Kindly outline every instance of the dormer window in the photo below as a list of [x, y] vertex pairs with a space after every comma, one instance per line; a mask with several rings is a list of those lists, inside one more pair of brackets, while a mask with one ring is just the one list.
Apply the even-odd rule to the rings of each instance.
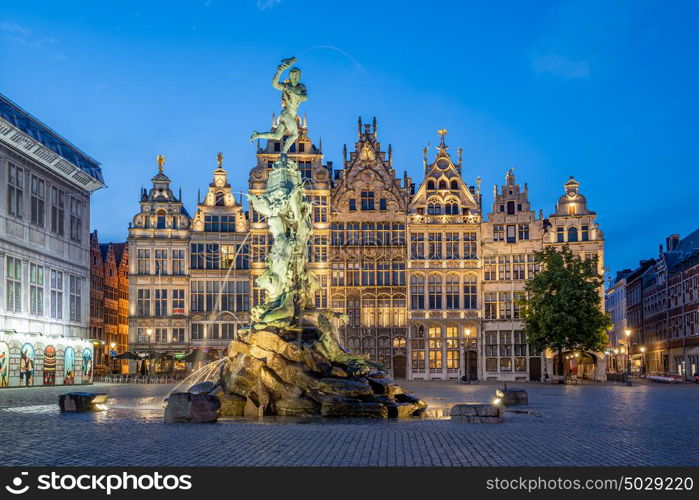
[[577, 242], [578, 240], [578, 231], [576, 227], [569, 227], [568, 230], [568, 242]]
[[446, 190], [447, 188], [447, 184], [445, 180], [441, 180], [439, 183], [439, 189], [442, 190]]
[[305, 151], [305, 143], [300, 142], [299, 144], [299, 148], [298, 149], [299, 153], [304, 153]]
[[429, 180], [427, 183], [427, 190], [433, 190], [435, 189], [435, 185], [433, 180]]
[[217, 192], [215, 196], [215, 205], [218, 206], [224, 206], [225, 204], [225, 194], [222, 192]]
[[156, 228], [159, 229], [165, 229], [166, 227], [166, 214], [164, 210], [160, 210], [157, 214], [157, 223]]
[[456, 180], [452, 180], [451, 183], [451, 190], [458, 190], [458, 182]]

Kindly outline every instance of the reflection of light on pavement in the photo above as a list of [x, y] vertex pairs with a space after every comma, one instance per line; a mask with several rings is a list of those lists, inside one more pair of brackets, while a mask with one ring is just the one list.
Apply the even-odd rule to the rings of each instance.
[[47, 414], [55, 413], [59, 413], [59, 409], [57, 405], [29, 405], [25, 406], [6, 408], [1, 408], [0, 412], [15, 413]]

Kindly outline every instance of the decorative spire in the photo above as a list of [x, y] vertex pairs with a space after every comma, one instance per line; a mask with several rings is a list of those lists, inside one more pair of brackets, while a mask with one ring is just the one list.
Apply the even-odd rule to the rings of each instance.
[[445, 143], [445, 137], [447, 134], [447, 129], [444, 128], [437, 131], [440, 136], [441, 140], [440, 139], [440, 144], [437, 148], [444, 151], [447, 147]]
[[346, 163], [347, 160], [347, 146], [345, 143], [343, 146], [343, 158]]
[[373, 132], [373, 133], [375, 140], [377, 137], [377, 123], [375, 115], [372, 122]]
[[479, 175], [476, 180], [477, 186], [477, 194], [480, 194], [481, 188], [481, 178]]
[[157, 157], [158, 169], [160, 174], [164, 173], [163, 172], [163, 166], [166, 160], [164, 155], [160, 154], [158, 154]]
[[422, 151], [423, 153], [423, 166], [426, 174], [427, 172], [427, 155], [428, 149], [430, 144], [428, 142], [427, 146], [424, 147]]
[[224, 157], [221, 151], [217, 153], [217, 157], [218, 169], [221, 170], [222, 170], [222, 166]]
[[392, 146], [393, 145], [389, 144], [388, 148], [389, 166], [392, 166]]
[[307, 117], [305, 112], [304, 111], [303, 118], [303, 123], [302, 127], [305, 128], [307, 128]]
[[318, 146], [319, 152], [323, 153], [322, 152], [322, 137], [319, 137], [319, 144]]
[[276, 128], [276, 117], [275, 112], [272, 112], [271, 128], [273, 129]]
[[458, 158], [458, 165], [461, 166], [462, 164], [462, 156], [463, 150], [460, 146], [457, 150]]
[[361, 114], [358, 118], [358, 122], [357, 127], [358, 131], [358, 135], [361, 139], [361, 133], [362, 123]]

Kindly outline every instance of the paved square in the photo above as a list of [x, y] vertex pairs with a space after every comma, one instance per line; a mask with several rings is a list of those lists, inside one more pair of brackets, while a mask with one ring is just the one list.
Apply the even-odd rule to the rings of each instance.
[[[541, 415], [508, 413], [503, 424], [463, 424], [435, 418], [401, 421], [258, 419], [225, 420], [214, 424], [163, 424], [161, 400], [171, 387], [160, 385], [96, 385], [90, 389], [110, 394], [110, 410], [95, 414], [59, 414], [56, 397], [72, 388], [0, 389], [0, 432], [3, 465], [67, 466], [86, 465], [122, 465], [327, 466], [464, 466], [475, 465], [520, 466], [699, 465], [699, 435], [696, 431], [699, 408], [699, 385], [636, 384], [632, 387], [608, 384], [557, 386], [528, 383], [516, 385], [529, 391], [530, 406], [521, 407]], [[401, 382], [437, 409], [459, 402], [488, 402], [501, 384], [462, 385], [453, 381]]]

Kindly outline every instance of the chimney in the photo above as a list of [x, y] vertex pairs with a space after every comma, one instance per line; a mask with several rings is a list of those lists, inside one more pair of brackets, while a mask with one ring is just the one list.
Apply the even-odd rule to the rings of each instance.
[[670, 234], [666, 239], [666, 245], [667, 251], [671, 251], [675, 250], [678, 246], [680, 241], [680, 237], [679, 234]]

